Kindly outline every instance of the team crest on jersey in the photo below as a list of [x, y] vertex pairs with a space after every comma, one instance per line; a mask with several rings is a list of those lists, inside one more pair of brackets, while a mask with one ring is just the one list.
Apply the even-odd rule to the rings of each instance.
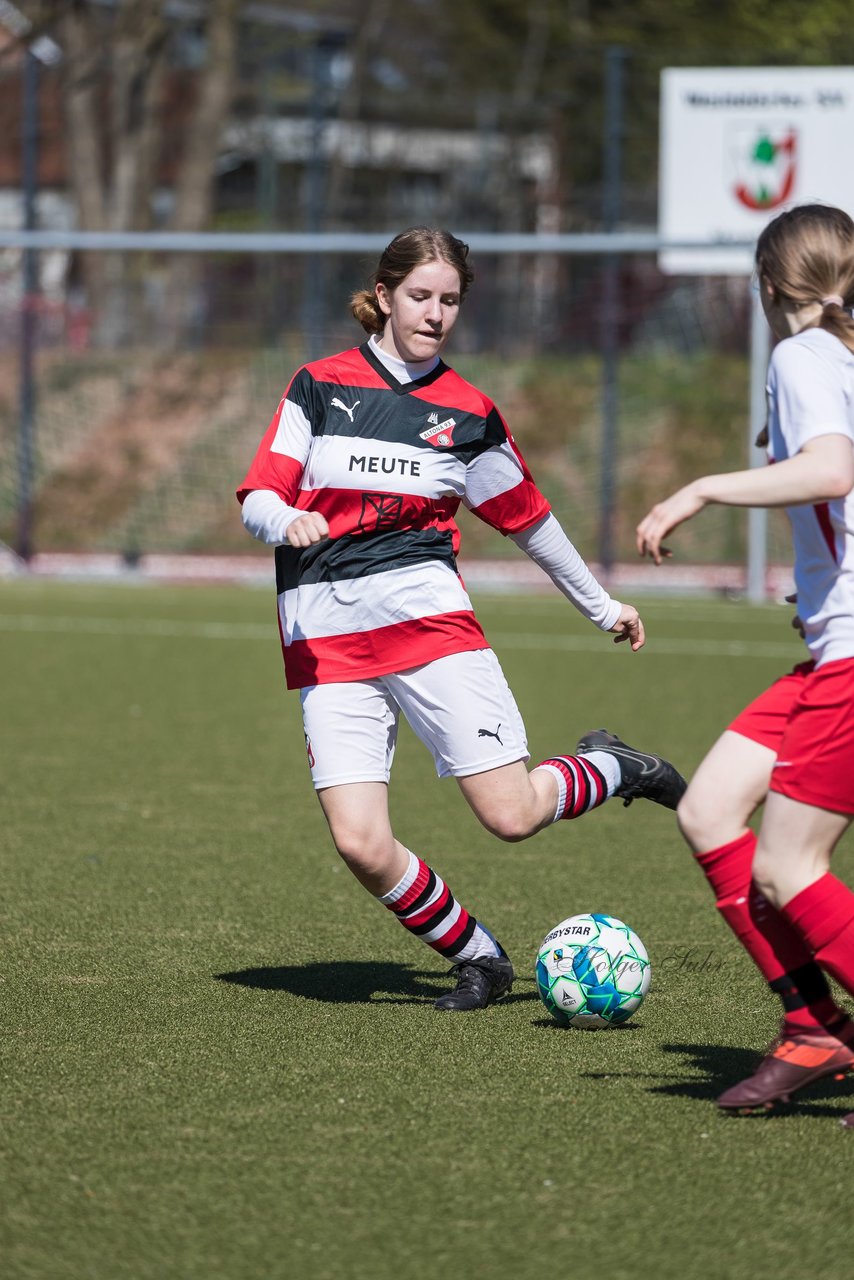
[[438, 422], [439, 413], [431, 412], [427, 419], [430, 424], [427, 430], [419, 434], [420, 438], [424, 440], [435, 447], [448, 447], [453, 445], [453, 431], [456, 425], [455, 419], [451, 417], [442, 422]]
[[398, 527], [402, 508], [402, 496], [379, 493], [364, 493], [362, 497], [362, 506], [359, 522], [359, 529], [363, 532], [376, 532], [389, 530]]

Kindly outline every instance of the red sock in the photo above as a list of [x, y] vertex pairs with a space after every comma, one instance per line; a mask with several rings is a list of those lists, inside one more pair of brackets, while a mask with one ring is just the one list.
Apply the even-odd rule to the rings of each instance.
[[850, 995], [854, 997], [854, 893], [842, 882], [828, 872], [794, 897], [782, 909], [782, 913], [802, 935], [818, 963], [833, 976]]
[[799, 931], [762, 895], [752, 881], [752, 867], [757, 837], [750, 830], [734, 841], [696, 856], [715, 894], [717, 909], [750, 955], [772, 989], [782, 1000], [784, 1011], [784, 1034], [824, 1031], [844, 1016], [833, 1000], [825, 978]]

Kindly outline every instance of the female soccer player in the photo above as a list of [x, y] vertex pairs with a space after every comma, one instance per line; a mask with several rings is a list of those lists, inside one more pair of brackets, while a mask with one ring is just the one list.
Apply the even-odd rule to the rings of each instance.
[[454, 776], [478, 819], [501, 840], [519, 841], [559, 819], [577, 817], [617, 793], [627, 802], [640, 795], [674, 809], [686, 784], [668, 761], [630, 748], [602, 729], [585, 735], [574, 754], [552, 757], [529, 772], [524, 725], [500, 667], [477, 621], [455, 563], [460, 536], [453, 517], [461, 501], [489, 525], [514, 539], [592, 623], [637, 650], [644, 644], [644, 629], [635, 607], [612, 600], [591, 574], [549, 510], [493, 402], [440, 360], [472, 278], [467, 246], [446, 231], [421, 227], [402, 232], [384, 249], [370, 289], [353, 295], [352, 312], [370, 336], [363, 345], [306, 365], [295, 374], [238, 492], [245, 526], [257, 538], [275, 546], [279, 619], [288, 687], [300, 689], [309, 766], [337, 851], [360, 882], [395, 914], [402, 925], [454, 964], [458, 985], [435, 1003], [440, 1009], [461, 1011], [484, 1007], [510, 990], [514, 969], [498, 941], [455, 898], [437, 873], [395, 838], [390, 825], [387, 790], [401, 711], [432, 755], [439, 776]]
[[[811, 204], [794, 207], [775, 218], [758, 237], [756, 264], [762, 307], [776, 339], [768, 374], [768, 454], [772, 467], [699, 478], [652, 509], [637, 528], [637, 549], [659, 563], [668, 553], [661, 540], [709, 503], [787, 508], [793, 532], [798, 618], [811, 658], [777, 681], [738, 716], [702, 761], [677, 810], [680, 826], [715, 892], [718, 908], [784, 1004], [781, 1035], [753, 1076], [727, 1090], [717, 1101], [724, 1110], [767, 1109], [814, 1080], [854, 1066], [854, 1023], [832, 998], [825, 972], [854, 996], [854, 893], [829, 871], [832, 852], [854, 816], [854, 332], [854, 221], [840, 209]], [[758, 838], [748, 827], [748, 819], [765, 802]], [[842, 1122], [854, 1128], [854, 1113]]]

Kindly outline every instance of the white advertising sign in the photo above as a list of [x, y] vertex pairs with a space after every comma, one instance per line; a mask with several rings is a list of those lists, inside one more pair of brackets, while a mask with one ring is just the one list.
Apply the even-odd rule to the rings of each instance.
[[[675, 241], [754, 241], [764, 225], [787, 205], [812, 201], [838, 205], [854, 215], [854, 68], [770, 68], [665, 69], [661, 76], [659, 199], [659, 235]], [[671, 273], [749, 274], [752, 269], [752, 251], [733, 247], [733, 251], [671, 250], [659, 255], [662, 269]]]

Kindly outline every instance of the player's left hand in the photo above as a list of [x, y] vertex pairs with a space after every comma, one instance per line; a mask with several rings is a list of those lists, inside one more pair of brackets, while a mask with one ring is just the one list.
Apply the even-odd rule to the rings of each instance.
[[697, 514], [705, 505], [705, 500], [700, 494], [695, 482], [684, 487], [651, 509], [636, 528], [636, 544], [639, 555], [648, 556], [657, 564], [672, 554], [668, 547], [662, 546], [662, 540], [679, 525]]
[[617, 621], [609, 630], [616, 633], [614, 644], [628, 641], [633, 652], [639, 650], [645, 644], [645, 632], [643, 623], [636, 609], [631, 604], [623, 604]]

